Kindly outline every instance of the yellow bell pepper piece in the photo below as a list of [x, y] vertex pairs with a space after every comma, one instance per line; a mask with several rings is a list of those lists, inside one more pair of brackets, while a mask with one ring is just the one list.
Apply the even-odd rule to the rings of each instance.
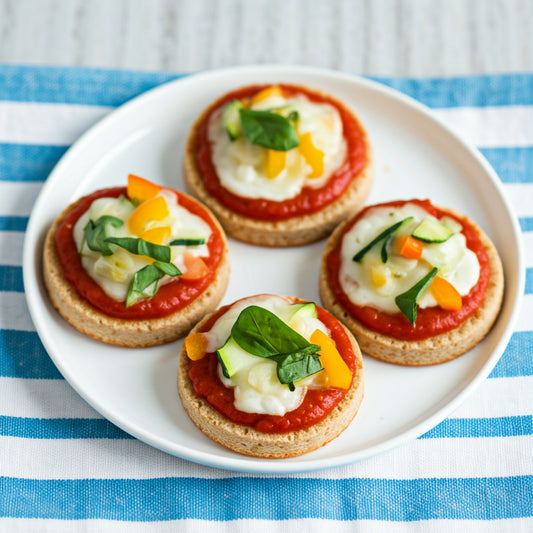
[[371, 277], [373, 285], [378, 288], [382, 287], [386, 284], [388, 280], [386, 267], [384, 268], [380, 265], [376, 266], [372, 266], [371, 271]]
[[128, 223], [131, 233], [140, 236], [145, 232], [148, 222], [153, 221], [160, 221], [164, 219], [169, 215], [169, 211], [167, 203], [164, 197], [160, 196], [156, 196], [140, 204], [129, 217]]
[[320, 360], [323, 367], [323, 381], [325, 385], [338, 388], [347, 389], [351, 386], [352, 378], [352, 374], [349, 368], [339, 353], [333, 340], [328, 337], [325, 333], [318, 329], [313, 332], [310, 338], [310, 342], [321, 347], [319, 352], [320, 356]]
[[129, 199], [141, 203], [157, 195], [161, 191], [162, 187], [136, 175], [131, 174], [128, 176], [127, 189], [127, 194]]
[[253, 96], [251, 102], [252, 106], [257, 103], [273, 96], [283, 96], [281, 88], [278, 86], [270, 86], [260, 91]]
[[147, 230], [140, 235], [141, 238], [149, 242], [160, 245], [167, 240], [168, 240], [171, 235], [171, 228], [168, 226], [158, 226]]
[[312, 141], [311, 134], [309, 131], [299, 137], [300, 142], [298, 149], [312, 169], [312, 173], [307, 177], [312, 178], [316, 178], [321, 176], [324, 171], [324, 152], [315, 147]]
[[437, 275], [434, 278], [431, 284], [430, 289], [431, 293], [441, 308], [445, 310], [454, 311], [460, 310], [462, 306], [462, 299], [460, 294], [453, 285], [443, 278]]
[[281, 151], [269, 149], [265, 149], [266, 156], [265, 167], [265, 173], [267, 178], [272, 179], [279, 175], [280, 172], [285, 168], [286, 162], [286, 151]]
[[202, 358], [206, 355], [207, 351], [208, 342], [207, 338], [205, 334], [201, 332], [195, 332], [185, 338], [184, 344], [187, 355], [192, 361], [198, 360]]

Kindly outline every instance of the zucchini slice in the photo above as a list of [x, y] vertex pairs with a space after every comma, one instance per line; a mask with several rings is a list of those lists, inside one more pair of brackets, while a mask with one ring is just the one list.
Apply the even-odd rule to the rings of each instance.
[[414, 231], [413, 230], [412, 236], [427, 243], [442, 243], [448, 240], [454, 233], [448, 226], [437, 220], [429, 218], [424, 218]]
[[229, 136], [232, 141], [236, 139], [240, 135], [241, 131], [241, 126], [239, 110], [244, 107], [240, 100], [233, 100], [224, 107], [221, 118], [224, 126]]

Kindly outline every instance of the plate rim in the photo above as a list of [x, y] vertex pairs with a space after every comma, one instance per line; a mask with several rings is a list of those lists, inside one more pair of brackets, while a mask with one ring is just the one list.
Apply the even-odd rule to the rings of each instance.
[[[121, 429], [145, 443], [172, 455], [206, 466], [241, 472], [274, 474], [301, 473], [342, 466], [364, 460], [394, 448], [418, 437], [442, 421], [465, 400], [490, 373], [500, 358], [512, 335], [519, 311], [525, 284], [524, 255], [519, 224], [506, 196], [502, 184], [495, 171], [478, 149], [459, 135], [435, 115], [429, 107], [408, 95], [372, 79], [324, 68], [289, 65], [268, 65], [245, 65], [188, 74], [164, 83], [136, 96], [114, 109], [82, 134], [66, 151], [46, 179], [32, 208], [24, 237], [22, 266], [24, 291], [30, 314], [38, 335], [51, 359], [70, 386], [90, 405], [103, 416]], [[493, 350], [472, 379], [447, 403], [431, 415], [411, 428], [389, 439], [361, 450], [335, 457], [315, 458], [305, 455], [297, 457], [296, 461], [286, 460], [256, 459], [252, 461], [237, 455], [233, 457], [218, 457], [206, 452], [187, 449], [188, 453], [178, 453], [170, 448], [156, 435], [147, 438], [142, 429], [126, 425], [104, 406], [81, 390], [78, 383], [74, 383], [55, 354], [51, 354], [47, 335], [42, 333], [36, 307], [32, 306], [33, 291], [41, 274], [35, 264], [42, 248], [42, 223], [37, 222], [37, 215], [49, 189], [53, 189], [55, 182], [61, 178], [62, 169], [97, 136], [100, 130], [107, 128], [137, 106], [145, 105], [151, 99], [157, 99], [167, 91], [172, 92], [174, 86], [189, 82], [196, 83], [232, 74], [283, 75], [294, 74], [336, 79], [346, 83], [359, 85], [398, 101], [429, 119], [456, 142], [462, 145], [483, 169], [494, 186], [507, 211], [516, 243], [517, 264], [516, 293], [503, 334], [498, 339]]]

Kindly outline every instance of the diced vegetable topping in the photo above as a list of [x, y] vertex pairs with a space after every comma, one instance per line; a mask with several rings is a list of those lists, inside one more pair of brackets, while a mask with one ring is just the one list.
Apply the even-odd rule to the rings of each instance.
[[236, 139], [240, 136], [241, 131], [239, 110], [244, 107], [243, 106], [242, 102], [238, 100], [234, 100], [227, 104], [224, 108], [221, 116], [222, 122], [229, 136], [232, 141]]
[[398, 242], [398, 248], [400, 255], [406, 258], [411, 259], [418, 259], [422, 256], [423, 248], [423, 242], [409, 235], [399, 237]]
[[323, 376], [324, 384], [328, 386], [346, 389], [350, 387], [352, 380], [352, 374], [349, 368], [341, 356], [336, 347], [335, 342], [322, 331], [317, 329], [313, 333], [310, 338], [310, 342], [320, 346], [319, 354], [321, 363], [324, 369], [322, 372]]
[[195, 332], [185, 338], [184, 344], [187, 355], [191, 360], [195, 361], [200, 359], [204, 357], [207, 352], [208, 340], [205, 333], [199, 332]]
[[324, 152], [318, 149], [313, 143], [310, 132], [307, 132], [300, 136], [300, 144], [298, 149], [312, 169], [312, 172], [309, 176], [309, 178], [316, 178], [322, 176], [324, 169]]
[[141, 203], [157, 195], [162, 189], [162, 187], [136, 175], [131, 174], [128, 176], [127, 191], [128, 198], [138, 203]]
[[168, 226], [158, 226], [150, 229], [144, 232], [139, 237], [149, 242], [161, 245], [164, 242], [170, 238], [171, 234], [171, 228]]
[[184, 271], [181, 276], [181, 279], [188, 280], [196, 280], [201, 279], [208, 275], [210, 271], [209, 269], [201, 257], [195, 256], [191, 254], [186, 252], [183, 256], [184, 267]]
[[440, 276], [435, 276], [431, 284], [430, 289], [431, 293], [441, 308], [445, 310], [454, 311], [458, 311], [462, 306], [462, 300], [461, 296], [454, 286], [445, 279]]
[[431, 218], [424, 218], [413, 232], [412, 236], [425, 242], [432, 243], [442, 243], [449, 239], [455, 232], [446, 225], [439, 221]]
[[266, 88], [260, 91], [254, 95], [251, 101], [251, 105], [254, 105], [266, 99], [271, 97], [276, 96], [282, 97], [283, 95], [282, 91], [280, 87], [275, 85]]
[[131, 215], [128, 221], [129, 228], [132, 234], [139, 236], [146, 231], [148, 222], [164, 220], [169, 215], [169, 211], [167, 203], [164, 197], [160, 196], [157, 196], [145, 201], [139, 205]]
[[265, 173], [268, 179], [272, 179], [279, 175], [281, 171], [285, 168], [286, 162], [286, 152], [277, 150], [265, 149]]

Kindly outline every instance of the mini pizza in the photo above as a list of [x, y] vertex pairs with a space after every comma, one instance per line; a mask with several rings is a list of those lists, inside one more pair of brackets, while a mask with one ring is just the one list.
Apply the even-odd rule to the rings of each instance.
[[82, 333], [106, 343], [132, 347], [142, 347], [162, 344], [183, 336], [207, 313], [216, 308], [226, 289], [229, 277], [229, 262], [224, 232], [209, 210], [185, 194], [159, 186], [140, 177], [129, 175], [127, 187], [117, 187], [99, 190], [76, 201], [62, 213], [49, 230], [44, 244], [43, 263], [44, 282], [52, 304], [67, 321]]
[[325, 307], [348, 326], [357, 339], [363, 352], [388, 362], [413, 366], [441, 363], [460, 356], [480, 342], [490, 330], [500, 310], [504, 286], [503, 270], [497, 250], [484, 232], [470, 219], [449, 209], [435, 207], [427, 199], [390, 202], [368, 207], [338, 227], [328, 241], [323, 257], [319, 282], [321, 299]]
[[338, 223], [361, 208], [369, 192], [373, 178], [371, 149], [364, 128], [350, 109], [332, 96], [301, 86], [281, 84], [247, 86], [224, 95], [203, 111], [192, 127], [186, 143], [184, 162], [185, 181], [191, 193], [211, 208], [229, 235], [246, 242], [268, 246], [287, 246], [305, 244], [328, 236]]
[[313, 303], [290, 297], [264, 294], [242, 299], [205, 317], [186, 338], [180, 355], [178, 379], [178, 391], [185, 410], [195, 425], [210, 438], [233, 451], [250, 456], [266, 458], [282, 458], [300, 455], [320, 447], [338, 436], [349, 424], [357, 412], [363, 396], [363, 365], [359, 347], [351, 333], [329, 313]]

